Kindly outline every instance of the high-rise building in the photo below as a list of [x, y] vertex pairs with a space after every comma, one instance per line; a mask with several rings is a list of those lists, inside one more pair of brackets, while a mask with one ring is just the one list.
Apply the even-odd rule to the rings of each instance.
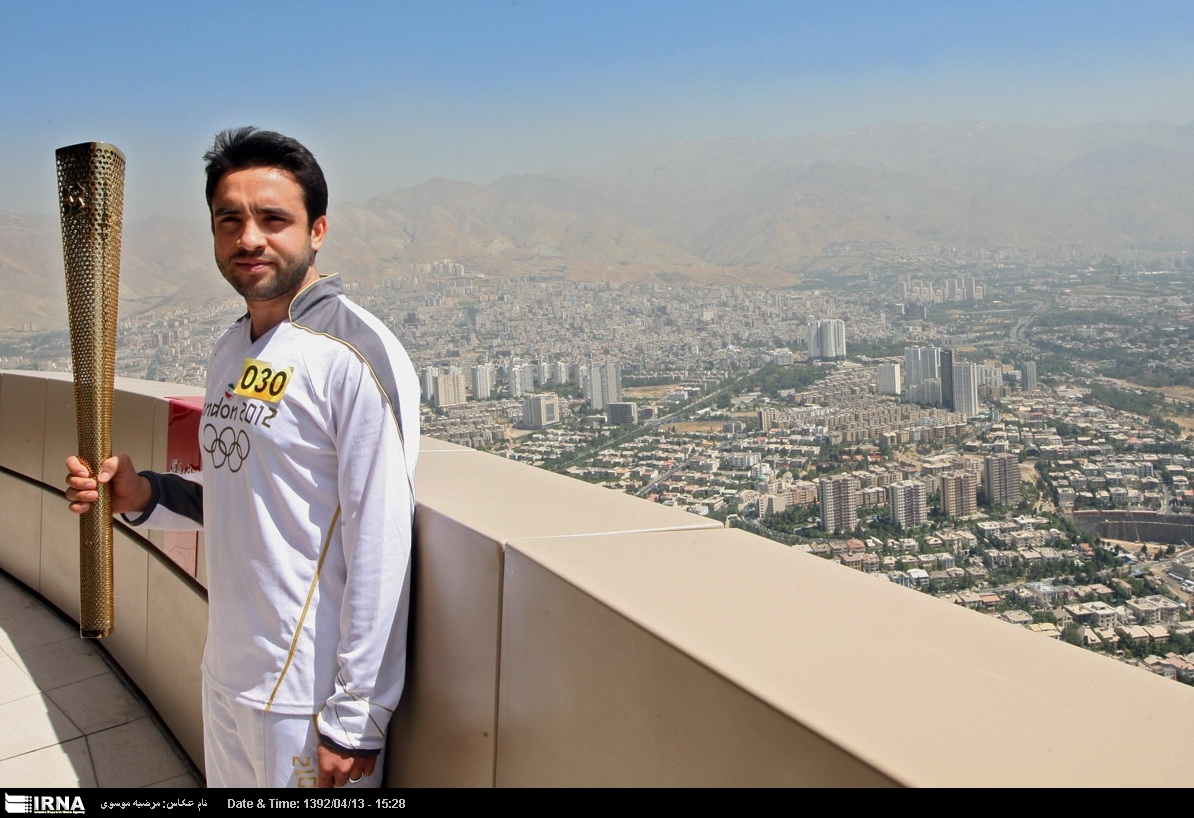
[[[952, 405], [947, 406], [968, 418], [976, 416], [979, 410], [977, 365], [972, 363], [955, 363], [952, 367]], [[945, 389], [943, 384], [943, 402]]]
[[559, 396], [553, 393], [528, 395], [523, 402], [523, 425], [528, 428], [540, 429], [560, 422], [559, 401]]
[[758, 418], [760, 431], [767, 432], [774, 428], [778, 427], [781, 415], [779, 410], [774, 407], [764, 407], [758, 411]]
[[607, 404], [605, 408], [609, 421], [612, 426], [619, 426], [638, 423], [638, 407], [636, 403], [632, 402], [612, 402]]
[[939, 349], [935, 347], [906, 347], [905, 352], [905, 361], [904, 374], [907, 388], [919, 386], [925, 379], [939, 379]]
[[558, 361], [554, 364], [553, 371], [553, 379], [554, 383], [561, 384], [569, 382], [570, 378], [570, 368], [568, 364], [562, 361]]
[[434, 405], [438, 408], [463, 404], [467, 402], [467, 379], [464, 373], [454, 368], [447, 373], [436, 376], [435, 383]]
[[475, 400], [487, 400], [492, 397], [494, 385], [494, 369], [492, 364], [483, 364], [473, 367], [471, 371], [472, 387], [472, 395]]
[[890, 521], [895, 525], [905, 528], [923, 525], [928, 521], [928, 510], [924, 484], [918, 480], [906, 480], [893, 483], [887, 487]]
[[508, 395], [513, 398], [517, 398], [534, 391], [534, 382], [535, 366], [528, 364], [513, 364], [507, 367], [507, 383]]
[[880, 394], [889, 394], [898, 395], [902, 393], [901, 365], [897, 363], [885, 363], [879, 365], [877, 369], [877, 389]]
[[909, 385], [906, 390], [906, 400], [913, 403], [924, 404], [938, 406], [942, 404], [942, 388], [940, 378], [926, 378], [916, 385]]
[[433, 403], [435, 394], [435, 379], [441, 374], [441, 370], [437, 367], [433, 366], [428, 366], [423, 371], [421, 375], [421, 390], [423, 400], [427, 403]]
[[851, 531], [856, 527], [858, 519], [858, 499], [859, 485], [857, 480], [852, 476], [822, 477], [818, 482], [818, 500], [820, 504], [822, 530], [832, 533]]
[[952, 411], [957, 411], [954, 381], [955, 357], [954, 350], [948, 348], [939, 350], [939, 375], [941, 382], [941, 405]]
[[984, 472], [985, 494], [988, 504], [995, 506], [1017, 505], [1021, 501], [1020, 486], [1020, 473], [1018, 456], [1013, 453], [997, 453], [986, 456]]
[[587, 381], [582, 378], [582, 385], [585, 396], [593, 410], [603, 410], [608, 403], [620, 401], [622, 396], [621, 365], [611, 360], [600, 364], [593, 364], [588, 367]]
[[943, 514], [950, 518], [966, 517], [977, 513], [977, 492], [978, 480], [976, 475], [969, 471], [946, 472], [940, 476], [941, 490], [941, 506]]
[[836, 360], [846, 358], [846, 341], [844, 320], [839, 319], [821, 319], [808, 323], [808, 343], [810, 359]]
[[993, 396], [1000, 394], [1005, 382], [1005, 374], [1001, 365], [989, 363], [976, 366], [977, 384], [981, 394], [989, 394]]
[[1028, 361], [1023, 363], [1020, 369], [1022, 389], [1025, 391], [1035, 391], [1037, 388], [1037, 374], [1035, 362]]

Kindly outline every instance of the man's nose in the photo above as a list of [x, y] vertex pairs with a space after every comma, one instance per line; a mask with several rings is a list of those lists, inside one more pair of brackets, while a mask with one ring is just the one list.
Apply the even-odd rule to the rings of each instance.
[[264, 246], [264, 235], [255, 219], [247, 219], [243, 224], [238, 240], [238, 245], [244, 250], [257, 250]]

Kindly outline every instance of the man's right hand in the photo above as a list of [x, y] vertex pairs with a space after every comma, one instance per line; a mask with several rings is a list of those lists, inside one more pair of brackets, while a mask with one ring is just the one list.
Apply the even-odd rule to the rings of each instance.
[[[109, 483], [112, 513], [139, 514], [146, 509], [152, 499], [152, 490], [148, 479], [139, 475], [128, 455], [120, 454], [103, 460], [98, 475], [98, 483]], [[68, 472], [65, 495], [70, 503], [70, 510], [77, 514], [85, 514], [98, 499], [97, 478], [93, 478], [85, 465], [75, 456], [69, 456], [66, 461]]]

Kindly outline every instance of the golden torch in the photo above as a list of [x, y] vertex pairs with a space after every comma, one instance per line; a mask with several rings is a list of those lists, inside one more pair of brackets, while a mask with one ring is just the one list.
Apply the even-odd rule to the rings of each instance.
[[[56, 156], [74, 378], [79, 457], [94, 477], [104, 459], [111, 455], [111, 425], [114, 382], [125, 158], [121, 151], [107, 143], [85, 143], [57, 149]], [[99, 639], [110, 634], [114, 627], [112, 511], [109, 487], [99, 485], [99, 499], [80, 519], [80, 635]]]

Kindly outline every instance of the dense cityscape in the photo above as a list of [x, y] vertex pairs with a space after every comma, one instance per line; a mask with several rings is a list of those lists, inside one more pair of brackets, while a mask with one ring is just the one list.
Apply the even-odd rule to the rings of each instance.
[[[1194, 497], [1188, 479], [1194, 464], [1194, 366], [1183, 352], [1194, 340], [1194, 263], [1183, 254], [963, 253], [944, 247], [913, 254], [882, 246], [848, 248], [860, 261], [795, 289], [773, 290], [736, 282], [705, 286], [576, 282], [544, 274], [516, 279], [478, 272], [453, 259], [394, 271], [378, 288], [348, 283], [349, 294], [392, 326], [421, 372], [425, 433], [739, 526], [852, 568], [1107, 654], [1185, 683], [1194, 683], [1194, 625], [1189, 608], [1194, 590]], [[238, 312], [237, 299], [131, 316], [121, 321], [119, 375], [200, 386], [211, 342]], [[67, 333], [39, 333], [28, 327], [0, 347], [2, 368], [68, 370]]]

